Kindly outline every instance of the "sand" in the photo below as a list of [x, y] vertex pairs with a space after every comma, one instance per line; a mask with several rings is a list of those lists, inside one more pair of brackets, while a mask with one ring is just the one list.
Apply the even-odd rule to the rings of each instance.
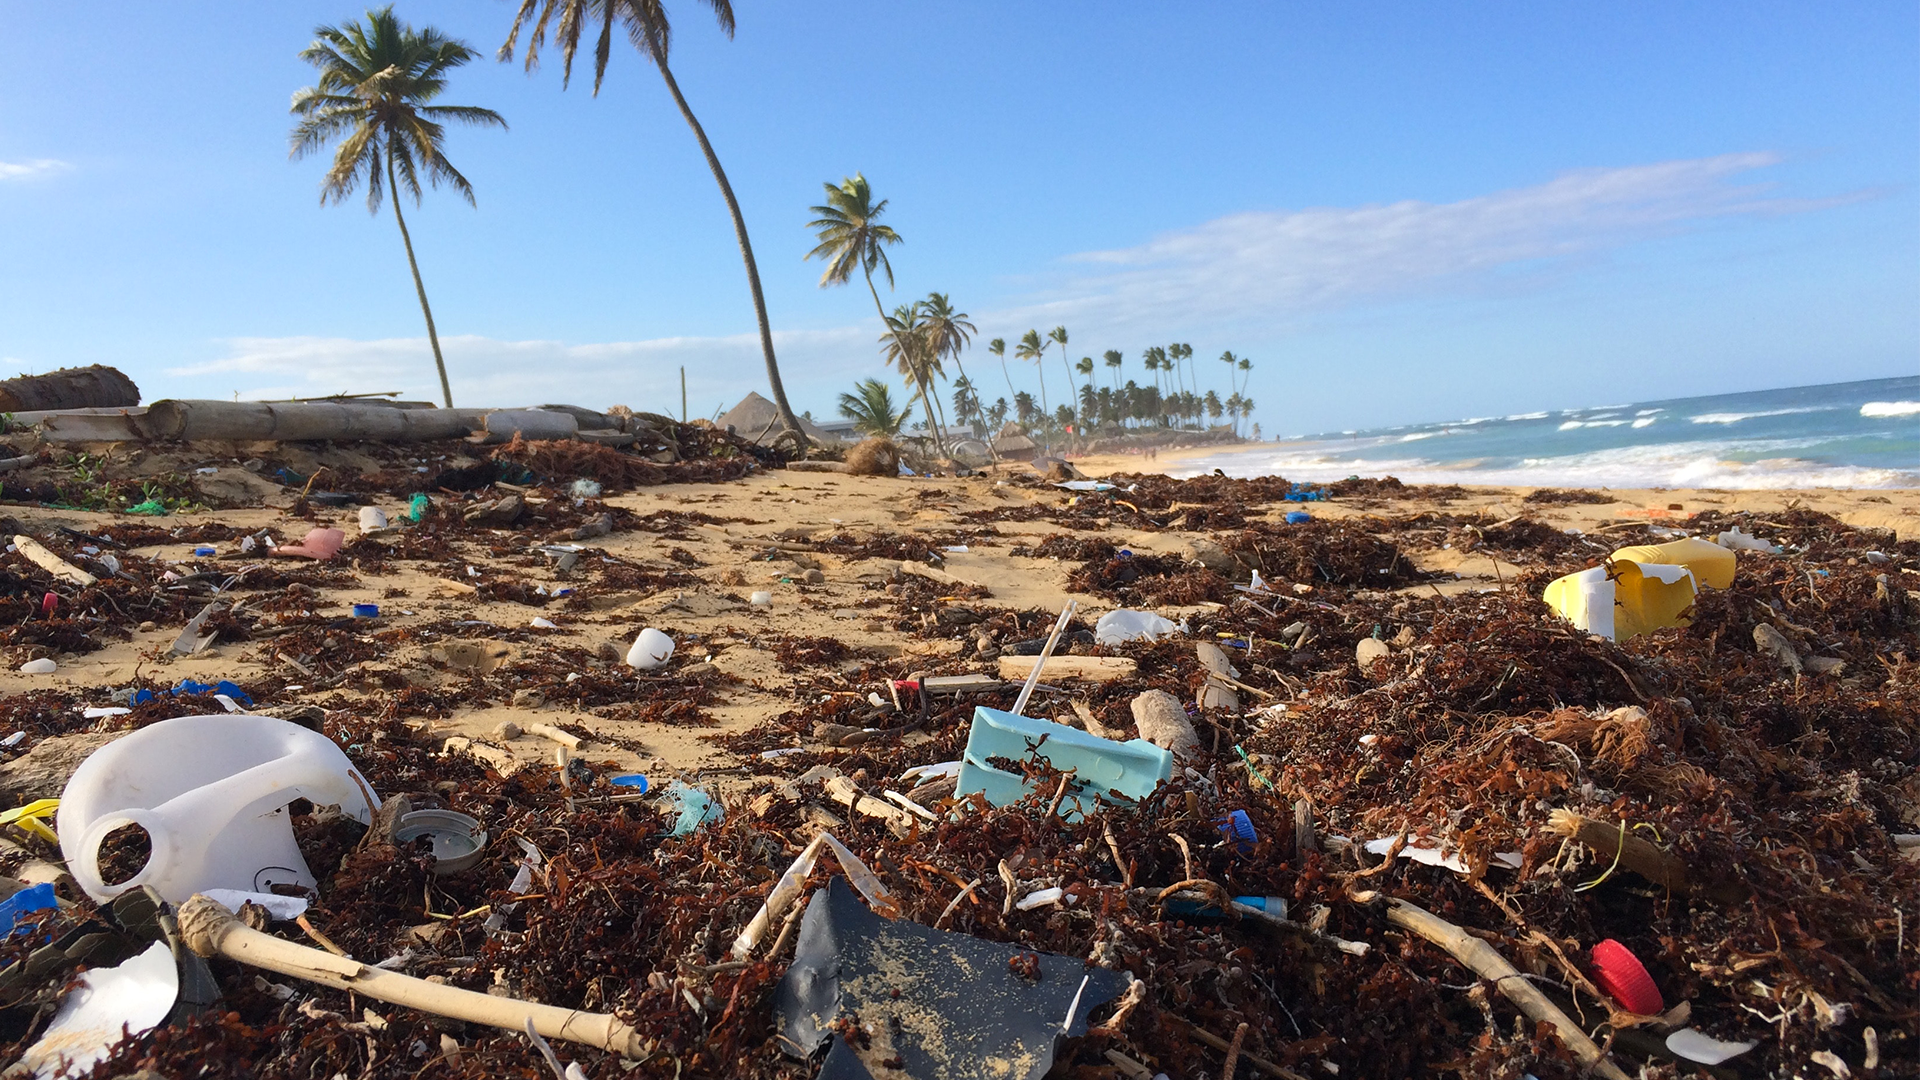
[[[645, 488], [606, 500], [637, 512], [697, 510], [730, 523], [695, 527], [690, 536], [669, 540], [648, 531], [621, 532], [589, 542], [610, 554], [651, 567], [675, 568], [667, 552], [677, 548], [694, 557], [697, 585], [655, 593], [602, 596], [590, 613], [480, 601], [413, 564], [318, 598], [315, 608], [345, 615], [354, 603], [379, 603], [381, 630], [461, 618], [515, 628], [541, 616], [560, 624], [539, 640], [594, 649], [605, 641], [621, 651], [644, 626], [664, 629], [680, 643], [676, 663], [707, 662], [736, 679], [706, 711], [716, 727], [611, 720], [563, 708], [500, 705], [456, 709], [451, 718], [408, 721], [428, 733], [477, 739], [502, 761], [552, 760], [556, 744], [532, 735], [506, 741], [493, 734], [502, 721], [578, 725], [610, 739], [589, 746], [583, 756], [631, 768], [724, 769], [742, 762], [708, 742], [707, 735], [746, 729], [795, 706], [795, 682], [763, 640], [771, 634], [834, 638], [885, 658], [895, 677], [904, 677], [963, 646], [955, 640], [915, 640], [896, 632], [874, 607], [903, 565], [893, 559], [854, 559], [769, 548], [837, 532], [926, 535], [952, 544], [966, 511], [1068, 500], [1071, 492], [1007, 483], [991, 475], [957, 479], [881, 479], [772, 471], [734, 482]], [[1443, 505], [1421, 498], [1363, 505], [1340, 501], [1267, 507], [1267, 517], [1302, 508], [1318, 516], [1403, 515], [1438, 509], [1500, 520], [1522, 516], [1587, 532], [1646, 521], [1681, 527], [1694, 511], [1771, 513], [1795, 507], [1819, 510], [1854, 525], [1894, 530], [1903, 539], [1920, 538], [1920, 491], [1731, 491], [1700, 489], [1611, 491], [1617, 502], [1598, 505], [1532, 505], [1523, 501], [1530, 488], [1473, 488]], [[59, 655], [51, 676], [0, 671], [0, 693], [61, 687], [103, 706], [111, 690], [140, 677], [162, 681], [231, 679], [243, 686], [267, 674], [302, 682], [268, 644], [220, 642], [203, 654], [181, 658], [167, 653], [181, 627], [167, 624], [85, 655]], [[1012, 555], [1008, 548], [1059, 532], [1059, 525], [997, 522], [998, 537], [984, 537], [944, 554], [944, 566], [909, 563], [903, 571], [992, 590], [994, 606], [1055, 612], [1071, 597], [1090, 618], [1113, 605], [1068, 588], [1069, 562]], [[1422, 569], [1452, 572], [1455, 579], [1419, 588], [1447, 593], [1505, 585], [1520, 569], [1481, 555], [1437, 547], [1408, 553]], [[216, 520], [246, 529], [271, 528], [285, 543], [309, 526], [271, 506], [177, 516], [158, 523], [169, 526]], [[424, 647], [409, 647], [361, 665], [364, 674], [396, 673], [417, 685], [457, 688], [461, 679], [426, 661]], [[41, 536], [58, 525], [85, 531], [128, 518], [118, 515], [10, 506], [27, 531]], [[1181, 553], [1187, 533], [1131, 531], [1116, 523], [1102, 537], [1138, 553]], [[1078, 459], [1076, 465], [1091, 475], [1171, 468], [1182, 459], [1176, 450], [1149, 462], [1127, 455]], [[321, 523], [357, 531], [351, 510], [322, 513]], [[182, 543], [138, 553], [185, 561], [190, 547]], [[750, 607], [747, 596], [760, 588], [773, 592], [771, 608]], [[490, 557], [478, 544], [460, 549], [476, 566]], [[560, 577], [531, 570], [528, 580], [563, 588]], [[349, 696], [367, 709], [377, 708], [376, 692]], [[302, 690], [277, 699], [276, 708], [301, 703]], [[818, 585], [803, 581], [812, 567], [825, 577]], [[489, 627], [473, 627], [474, 640], [487, 640]]]

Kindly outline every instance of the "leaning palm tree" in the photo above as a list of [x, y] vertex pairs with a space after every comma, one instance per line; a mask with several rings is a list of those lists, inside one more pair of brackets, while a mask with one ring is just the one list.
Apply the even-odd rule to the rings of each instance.
[[1059, 346], [1063, 365], [1067, 370], [1067, 384], [1070, 395], [1072, 391], [1073, 379], [1072, 366], [1067, 354], [1068, 334], [1067, 329], [1063, 326], [1056, 326], [1048, 335], [1048, 339]]
[[1041, 411], [1043, 415], [1048, 412], [1042, 365], [1046, 346], [1037, 330], [1030, 329], [1021, 339], [1015, 351], [1016, 358], [1034, 362], [1040, 382]]
[[940, 406], [942, 423], [935, 425], [933, 408], [940, 403], [932, 392], [932, 383], [942, 372], [938, 357], [934, 355], [920, 306], [916, 303], [898, 306], [893, 314], [885, 317], [889, 332], [881, 340], [887, 360], [916, 390], [916, 395], [926, 406], [929, 431], [936, 432], [944, 427], [944, 406]]
[[959, 378], [967, 378], [960, 355], [970, 343], [972, 335], [976, 330], [966, 313], [958, 311], [947, 294], [932, 292], [919, 304], [925, 323], [925, 331], [936, 358], [951, 358], [955, 362]]
[[316, 85], [295, 93], [290, 110], [301, 118], [291, 134], [291, 156], [296, 159], [321, 150], [335, 137], [344, 136], [322, 181], [321, 203], [345, 201], [364, 180], [369, 213], [377, 212], [384, 193], [389, 191], [426, 325], [446, 407], [452, 408], [450, 385], [433, 318], [400, 204], [401, 186], [420, 203], [422, 172], [434, 187], [445, 183], [474, 204], [471, 183], [441, 153], [445, 130], [441, 121], [506, 128], [500, 115], [485, 108], [429, 104], [445, 89], [448, 72], [480, 55], [465, 44], [428, 27], [417, 31], [397, 19], [390, 6], [366, 14], [365, 22], [316, 28], [314, 41], [298, 55], [321, 72]]
[[1111, 370], [1111, 379], [1117, 392], [1118, 389], [1118, 379], [1121, 368], [1124, 362], [1123, 354], [1118, 350], [1109, 349], [1102, 355], [1107, 367]]
[[1003, 369], [1003, 377], [1007, 380], [1010, 395], [1018, 393], [1011, 382], [1010, 373], [1005, 364], [1006, 341], [1002, 338], [995, 338], [990, 340], [987, 346], [987, 351], [998, 359]]
[[[871, 187], [862, 174], [857, 173], [840, 184], [823, 183], [828, 202], [810, 208], [818, 217], [807, 226], [815, 232], [818, 243], [804, 258], [821, 258], [828, 264], [818, 284], [823, 288], [846, 284], [856, 268], [862, 272], [879, 315], [892, 333], [893, 325], [879, 299], [872, 275], [876, 266], [883, 270], [891, 288], [895, 282], [884, 247], [902, 242], [900, 237], [891, 227], [879, 223], [889, 200], [873, 201]], [[895, 347], [903, 356], [911, 349], [895, 335]], [[937, 428], [933, 430], [936, 446], [944, 451]]]
[[1234, 381], [1234, 373], [1238, 358], [1229, 350], [1221, 355], [1220, 360], [1227, 365], [1229, 377], [1229, 392], [1237, 390]]
[[1247, 388], [1247, 382], [1250, 381], [1250, 371], [1253, 365], [1249, 358], [1242, 357], [1238, 360], [1237, 365], [1238, 369], [1242, 374], [1242, 379], [1240, 387], [1240, 392], [1244, 394]]
[[[733, 190], [709, 140], [682, 93], [668, 63], [671, 28], [661, 0], [521, 0], [508, 37], [497, 53], [501, 62], [511, 60], [521, 30], [530, 27], [525, 59], [526, 70], [533, 70], [551, 24], [563, 58], [563, 90], [570, 81], [571, 69], [582, 33], [596, 22], [600, 30], [594, 46], [594, 96], [599, 93], [611, 52], [614, 24], [618, 22], [635, 48], [657, 67], [680, 113], [694, 135], [727, 205], [745, 266], [771, 391], [781, 424], [805, 443], [805, 438], [787, 400], [777, 364], [768, 315], [746, 225]], [[730, 0], [702, 0], [712, 9], [723, 33], [732, 38], [736, 25]]]
[[895, 409], [888, 385], [876, 379], [869, 378], [857, 382], [853, 393], [841, 393], [838, 397], [838, 410], [841, 416], [854, 422], [855, 429], [865, 434], [890, 437], [898, 433], [907, 416], [906, 408]]
[[1144, 350], [1142, 355], [1143, 363], [1147, 370], [1155, 373], [1155, 386], [1157, 390], [1161, 387], [1161, 382], [1157, 372], [1168, 367], [1166, 350], [1159, 346], [1153, 346]]
[[1091, 391], [1095, 366], [1093, 359], [1089, 357], [1084, 357], [1074, 365], [1074, 370], [1080, 374], [1086, 377], [1086, 385], [1090, 393]]

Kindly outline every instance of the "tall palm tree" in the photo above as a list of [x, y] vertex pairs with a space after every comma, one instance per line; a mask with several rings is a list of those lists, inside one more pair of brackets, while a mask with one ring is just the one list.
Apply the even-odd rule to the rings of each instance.
[[1238, 390], [1234, 383], [1234, 372], [1238, 359], [1229, 349], [1221, 355], [1220, 360], [1227, 365], [1229, 377], [1229, 392]]
[[1016, 358], [1035, 362], [1036, 372], [1040, 380], [1041, 411], [1044, 416], [1048, 411], [1042, 363], [1046, 346], [1037, 330], [1030, 329], [1021, 339], [1015, 351]]
[[[1158, 346], [1152, 346], [1143, 351], [1143, 364], [1151, 372], [1157, 372], [1164, 369], [1170, 370], [1165, 348]], [[1155, 379], [1155, 388], [1159, 388], [1161, 384], [1157, 373]]]
[[1058, 326], [1048, 333], [1048, 340], [1059, 345], [1063, 364], [1067, 371], [1067, 384], [1070, 395], [1072, 393], [1073, 377], [1072, 366], [1067, 354], [1068, 334], [1067, 329], [1063, 326]]
[[959, 379], [967, 377], [960, 357], [976, 331], [967, 314], [959, 311], [951, 302], [949, 295], [931, 291], [927, 298], [919, 303], [925, 322], [925, 331], [932, 346], [936, 358], [951, 358], [955, 361]]
[[1095, 365], [1092, 357], [1084, 357], [1073, 366], [1075, 371], [1086, 377], [1086, 385], [1091, 392]]
[[[787, 400], [777, 363], [763, 292], [744, 217], [723, 168], [703, 128], [689, 106], [669, 66], [671, 27], [661, 0], [521, 0], [508, 37], [497, 53], [502, 62], [511, 60], [521, 29], [530, 27], [525, 59], [526, 70], [533, 71], [550, 23], [563, 56], [563, 90], [570, 81], [571, 69], [582, 32], [595, 22], [600, 25], [594, 53], [594, 96], [598, 96], [610, 54], [616, 20], [639, 52], [655, 64], [681, 115], [692, 131], [728, 207], [745, 266], [770, 388], [781, 424], [805, 442], [799, 423]], [[720, 29], [731, 39], [736, 28], [731, 0], [702, 0], [714, 12]]]
[[316, 28], [314, 41], [298, 55], [320, 72], [316, 85], [295, 93], [290, 111], [301, 117], [290, 136], [291, 156], [297, 159], [321, 150], [336, 136], [344, 136], [322, 181], [321, 204], [344, 202], [364, 179], [369, 213], [377, 212], [384, 193], [389, 191], [426, 325], [446, 407], [452, 408], [450, 385], [432, 314], [400, 204], [401, 185], [420, 204], [422, 171], [433, 186], [445, 183], [474, 204], [471, 183], [442, 155], [443, 121], [506, 128], [505, 120], [490, 109], [431, 104], [446, 87], [447, 73], [480, 55], [468, 46], [429, 27], [417, 31], [397, 18], [390, 7], [368, 11], [364, 22]]
[[[881, 338], [887, 359], [916, 389], [916, 395], [926, 406], [929, 431], [937, 434], [946, 424], [934, 422], [934, 407], [940, 403], [932, 391], [932, 382], [941, 373], [938, 357], [933, 354], [920, 304], [898, 305], [893, 314], [885, 317], [889, 333]], [[944, 419], [944, 406], [940, 411]]]
[[1221, 417], [1224, 411], [1224, 405], [1216, 390], [1208, 390], [1204, 396], [1203, 403], [1206, 413], [1209, 418], [1217, 420]]
[[856, 430], [870, 435], [889, 436], [897, 435], [908, 414], [905, 408], [895, 408], [888, 385], [876, 379], [867, 378], [857, 382], [853, 393], [841, 393], [838, 397], [838, 411], [842, 417], [853, 421]]
[[1103, 352], [1103, 358], [1111, 373], [1110, 378], [1117, 392], [1118, 384], [1119, 373], [1124, 361], [1123, 354], [1118, 350], [1111, 349]]
[[1238, 360], [1237, 365], [1238, 369], [1242, 374], [1242, 379], [1240, 387], [1240, 392], [1244, 394], [1247, 388], [1247, 384], [1250, 379], [1250, 371], [1253, 365], [1249, 358], [1242, 357]]
[[986, 349], [999, 360], [1003, 369], [1003, 375], [1008, 383], [1010, 395], [1018, 393], [1011, 382], [1010, 374], [1005, 363], [1006, 341], [1002, 338], [995, 338], [990, 340]]
[[[1187, 344], [1182, 343], [1168, 345], [1167, 353], [1174, 360], [1174, 369], [1177, 377], [1185, 371], [1184, 365], [1193, 355], [1192, 347]], [[1184, 391], [1188, 389], [1186, 380], [1182, 379], [1178, 388]], [[1193, 390], [1198, 390], [1197, 377], [1193, 381]]]
[[[828, 202], [810, 208], [818, 217], [807, 226], [814, 231], [819, 244], [804, 257], [823, 259], [827, 264], [819, 283], [822, 288], [846, 284], [857, 267], [863, 274], [878, 313], [891, 332], [893, 327], [872, 283], [875, 266], [883, 270], [891, 288], [895, 282], [884, 246], [901, 243], [901, 238], [891, 227], [877, 223], [887, 207], [888, 200], [873, 201], [871, 187], [862, 174], [858, 173], [839, 184], [823, 183]], [[904, 355], [910, 350], [896, 335], [895, 347]], [[937, 428], [933, 432], [937, 447], [944, 451]]]

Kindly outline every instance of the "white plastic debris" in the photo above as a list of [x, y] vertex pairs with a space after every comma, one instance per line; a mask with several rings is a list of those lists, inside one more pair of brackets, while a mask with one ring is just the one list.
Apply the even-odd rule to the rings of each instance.
[[81, 985], [68, 995], [40, 1040], [26, 1051], [20, 1063], [39, 1080], [57, 1080], [89, 1073], [126, 1034], [139, 1035], [157, 1026], [172, 1008], [180, 990], [176, 962], [165, 942], [155, 942], [141, 953], [113, 968], [93, 969], [80, 976]]
[[358, 522], [360, 531], [364, 534], [388, 527], [388, 519], [385, 511], [376, 506], [361, 506], [358, 512]]
[[111, 574], [117, 574], [121, 568], [121, 564], [117, 557], [110, 553], [104, 553], [98, 556], [97, 561]]
[[964, 762], [957, 760], [945, 762], [913, 766], [900, 773], [900, 779], [904, 781], [917, 781], [923, 783], [933, 780], [957, 777]]
[[23, 663], [18, 670], [25, 674], [51, 674], [57, 670], [57, 664], [49, 658], [40, 658]]
[[1039, 907], [1059, 903], [1064, 895], [1064, 889], [1057, 887], [1036, 890], [1015, 903], [1015, 907], [1020, 910], [1025, 911]]
[[1154, 613], [1128, 609], [1119, 609], [1105, 613], [1097, 620], [1094, 633], [1096, 641], [1102, 645], [1115, 645], [1142, 638], [1153, 639], [1182, 630], [1182, 626]]
[[1677, 1057], [1707, 1065], [1717, 1065], [1752, 1050], [1759, 1044], [1757, 1040], [1734, 1042], [1720, 1040], [1689, 1027], [1677, 1030], [1668, 1035], [1665, 1041], [1666, 1048]]
[[[1458, 873], [1466, 874], [1471, 870], [1466, 861], [1456, 854], [1443, 851], [1439, 848], [1409, 843], [1399, 851], [1399, 857], [1409, 859], [1426, 865], [1443, 867]], [[1522, 857], [1520, 852], [1495, 852], [1490, 859], [1490, 864], [1516, 869], [1522, 865]], [[1390, 837], [1373, 840], [1364, 845], [1366, 851], [1372, 854], [1384, 856], [1391, 851], [1396, 839]]]
[[202, 890], [201, 894], [237, 913], [243, 905], [250, 902], [263, 909], [275, 920], [286, 921], [296, 919], [308, 910], [308, 902], [305, 898], [241, 890], [215, 888]]
[[772, 601], [772, 596], [771, 592], [762, 590], [751, 593], [750, 598], [750, 602], [752, 606], [760, 608], [770, 608]]
[[542, 617], [534, 617], [530, 623], [530, 627], [545, 629], [558, 629], [558, 625], [551, 621]]
[[577, 479], [571, 484], [570, 493], [574, 499], [590, 499], [599, 498], [602, 493], [602, 485], [595, 481], [587, 479]]
[[1731, 529], [1723, 532], [1714, 537], [1714, 542], [1725, 548], [1738, 551], [1755, 551], [1773, 554], [1781, 553], [1781, 547], [1747, 533], [1736, 526]]
[[675, 647], [672, 638], [664, 632], [655, 628], [649, 627], [640, 632], [626, 656], [626, 663], [637, 670], [652, 670], [662, 666], [672, 657]]
[[126, 707], [115, 706], [87, 707], [82, 714], [84, 719], [98, 719], [129, 714], [132, 710]]

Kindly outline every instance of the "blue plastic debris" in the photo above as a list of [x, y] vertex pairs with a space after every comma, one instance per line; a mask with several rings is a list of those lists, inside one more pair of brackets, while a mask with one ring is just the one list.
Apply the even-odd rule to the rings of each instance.
[[[1168, 914], [1187, 918], [1224, 919], [1227, 913], [1218, 906], [1208, 901], [1177, 899], [1169, 899], [1164, 908]], [[1286, 899], [1278, 896], [1257, 896], [1248, 895], [1232, 897], [1232, 903], [1237, 906], [1249, 908], [1282, 919], [1287, 918], [1288, 908]]]
[[0, 936], [9, 936], [14, 933], [16, 921], [22, 916], [39, 911], [53, 909], [58, 905], [53, 884], [44, 882], [20, 890], [0, 902]]
[[675, 837], [687, 836], [702, 825], [721, 821], [724, 817], [724, 808], [708, 793], [697, 788], [692, 788], [675, 781], [660, 789], [667, 800], [678, 812], [678, 818], [668, 834]]
[[353, 604], [352, 609], [352, 615], [356, 618], [374, 618], [379, 616], [379, 609], [377, 604], [365, 603], [367, 604]]
[[635, 794], [645, 793], [649, 786], [646, 776], [639, 774], [625, 774], [612, 777], [609, 781], [612, 785], [633, 788]]
[[1285, 524], [1302, 524], [1307, 523], [1313, 520], [1311, 514], [1303, 511], [1288, 512], [1284, 517]]
[[1321, 501], [1327, 497], [1324, 489], [1295, 483], [1284, 497], [1288, 501], [1298, 502]]
[[988, 761], [994, 757], [1046, 765], [1059, 772], [1074, 772], [1060, 805], [1060, 816], [1069, 822], [1083, 817], [1091, 802], [1110, 801], [1110, 792], [1134, 800], [1143, 799], [1171, 775], [1172, 753], [1141, 739], [1122, 742], [1100, 738], [1071, 727], [985, 707], [976, 707], [957, 782], [956, 795], [981, 793], [996, 807], [1017, 802], [1033, 790], [1022, 775], [994, 767]]
[[130, 705], [137, 706], [156, 700], [161, 693], [171, 696], [206, 694], [216, 694], [225, 695], [241, 705], [252, 706], [254, 701], [248, 693], [229, 680], [223, 680], [211, 685], [199, 682], [190, 678], [185, 678], [173, 688], [158, 693], [149, 689], [141, 689], [134, 692], [129, 700]]
[[1233, 842], [1235, 848], [1243, 857], [1251, 855], [1259, 837], [1246, 810], [1236, 809], [1215, 822], [1216, 828], [1229, 840]]

